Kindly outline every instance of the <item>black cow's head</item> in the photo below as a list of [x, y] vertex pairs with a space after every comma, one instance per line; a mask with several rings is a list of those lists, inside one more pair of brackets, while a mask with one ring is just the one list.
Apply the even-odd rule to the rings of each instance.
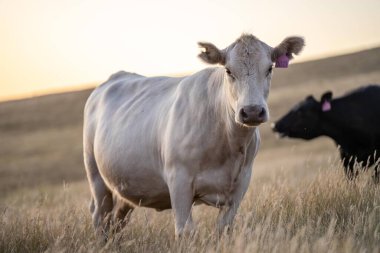
[[332, 92], [328, 91], [322, 95], [321, 100], [322, 101], [318, 101], [311, 95], [291, 109], [288, 113], [275, 123], [274, 123], [272, 127], [274, 131], [279, 133], [281, 137], [287, 136], [293, 138], [299, 138], [309, 140], [317, 137], [321, 135], [321, 124], [320, 119], [322, 114], [327, 112], [327, 111], [331, 110], [331, 106], [330, 102], [332, 98]]

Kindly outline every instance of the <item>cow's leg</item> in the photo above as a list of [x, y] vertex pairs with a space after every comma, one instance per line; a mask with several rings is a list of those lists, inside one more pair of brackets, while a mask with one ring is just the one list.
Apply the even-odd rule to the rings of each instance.
[[219, 236], [222, 235], [225, 229], [230, 230], [235, 216], [236, 216], [237, 211], [240, 204], [241, 203], [233, 203], [233, 204], [226, 206], [221, 207], [219, 210], [219, 212], [217, 220], [217, 231]]
[[249, 165], [244, 166], [239, 177], [238, 181], [239, 183], [236, 188], [231, 197], [231, 200], [219, 209], [219, 212], [217, 220], [217, 231], [219, 236], [222, 235], [226, 228], [228, 232], [231, 228], [238, 209], [243, 198], [248, 188], [250, 182], [252, 170], [251, 162], [248, 162]]
[[95, 205], [94, 200], [91, 196], [91, 199], [89, 207], [91, 215], [93, 215], [93, 214], [95, 210]]
[[107, 239], [108, 232], [110, 223], [110, 214], [113, 208], [113, 203], [112, 194], [105, 184], [98, 170], [96, 162], [92, 154], [84, 152], [84, 159], [86, 171], [90, 186], [92, 197], [90, 208], [92, 215], [93, 224], [95, 228], [98, 235], [103, 236]]
[[192, 218], [191, 212], [193, 201], [193, 197], [192, 180], [184, 170], [176, 170], [170, 175], [168, 185], [170, 194], [171, 204], [174, 213], [175, 219], [175, 230], [176, 238], [181, 237], [185, 233], [190, 233], [194, 226]]
[[116, 203], [114, 207], [114, 211], [113, 216], [114, 222], [117, 227], [117, 231], [118, 231], [125, 227], [125, 225], [129, 222], [131, 214], [134, 209], [134, 206], [117, 197], [116, 199]]
[[94, 199], [95, 207], [92, 218], [94, 226], [98, 234], [103, 236], [107, 239], [109, 229], [110, 225], [111, 213], [113, 209], [113, 203], [112, 194], [110, 190], [106, 186], [103, 180], [100, 176], [95, 179], [93, 190], [94, 192]]

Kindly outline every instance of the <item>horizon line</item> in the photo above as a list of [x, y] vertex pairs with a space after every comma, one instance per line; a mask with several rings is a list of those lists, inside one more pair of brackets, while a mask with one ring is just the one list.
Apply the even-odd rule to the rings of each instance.
[[[101, 81], [90, 81], [85, 83], [59, 87], [47, 88], [25, 93], [0, 97], [0, 103], [8, 102], [17, 101], [50, 95], [72, 92], [84, 90], [94, 88], [98, 85], [106, 81], [107, 80]], [[295, 60], [293, 64], [299, 64], [321, 60], [331, 58], [353, 54], [373, 49], [380, 48], [380, 43], [376, 43], [375, 45], [353, 49], [338, 51], [340, 52], [321, 54], [323, 55], [307, 57], [301, 60]], [[162, 74], [162, 76], [167, 76], [176, 77], [185, 76], [190, 74], [195, 71], [190, 71], [185, 73], [180, 73]]]

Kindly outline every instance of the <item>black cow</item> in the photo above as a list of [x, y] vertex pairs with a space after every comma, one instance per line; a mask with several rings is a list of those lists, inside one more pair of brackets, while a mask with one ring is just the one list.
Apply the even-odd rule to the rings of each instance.
[[370, 85], [352, 91], [343, 97], [332, 99], [332, 92], [328, 91], [322, 95], [321, 101], [317, 101], [314, 97], [310, 95], [303, 101], [298, 104], [289, 112], [273, 125], [273, 130], [283, 136], [287, 136], [293, 138], [299, 138], [309, 140], [321, 136], [327, 136], [333, 139], [340, 148], [340, 153], [345, 169], [346, 174], [350, 179], [354, 178], [358, 173], [353, 171], [355, 162], [361, 163], [362, 167], [366, 168], [376, 164], [375, 169], [374, 180], [379, 183], [380, 161], [380, 85]]

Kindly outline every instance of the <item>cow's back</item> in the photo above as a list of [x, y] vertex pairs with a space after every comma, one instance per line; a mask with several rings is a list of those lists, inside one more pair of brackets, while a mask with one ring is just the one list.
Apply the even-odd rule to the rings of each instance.
[[85, 117], [90, 116], [90, 114], [96, 113], [98, 117], [113, 117], [116, 111], [117, 110], [125, 108], [133, 108], [137, 105], [148, 107], [153, 105], [160, 106], [159, 104], [167, 101], [181, 79], [182, 78], [160, 77], [149, 78], [137, 74], [120, 71], [113, 75], [104, 83], [95, 89], [87, 100], [85, 108]]
[[341, 125], [347, 127], [351, 127], [355, 129], [365, 135], [369, 134], [373, 140], [374, 136], [380, 140], [380, 108], [379, 104], [380, 98], [380, 86], [376, 85], [369, 85], [355, 90], [336, 100], [338, 108], [337, 120], [341, 119]]
[[142, 133], [147, 136], [151, 130], [159, 125], [167, 115], [167, 110], [173, 102], [176, 88], [181, 79], [180, 78], [160, 77], [148, 78], [137, 74], [125, 72], [118, 72], [110, 77], [108, 80], [93, 91], [88, 100], [85, 107], [85, 134], [89, 137], [97, 138], [97, 136], [105, 138], [103, 141], [107, 141], [107, 138], [115, 138], [120, 139], [124, 132], [128, 132], [131, 136], [131, 131], [137, 130], [135, 134]]
[[[130, 189], [140, 189], [144, 191], [143, 187], [134, 187], [134, 183], [139, 184], [139, 178], [146, 180], [148, 174], [151, 179], [150, 187], [167, 188], [161, 182], [161, 176], [160, 171], [157, 167], [160, 163], [159, 141], [167, 122], [168, 111], [175, 97], [176, 88], [181, 78], [158, 77], [150, 78], [126, 72], [120, 72], [111, 76], [109, 80], [93, 91], [86, 104], [84, 126], [84, 145], [85, 153], [92, 153], [102, 177], [112, 185], [128, 184]], [[126, 182], [123, 176], [126, 172], [125, 167], [127, 163], [133, 171], [134, 182]], [[158, 188], [157, 192], [166, 191]], [[139, 198], [137, 191], [135, 199]], [[117, 189], [120, 193], [122, 190]]]

